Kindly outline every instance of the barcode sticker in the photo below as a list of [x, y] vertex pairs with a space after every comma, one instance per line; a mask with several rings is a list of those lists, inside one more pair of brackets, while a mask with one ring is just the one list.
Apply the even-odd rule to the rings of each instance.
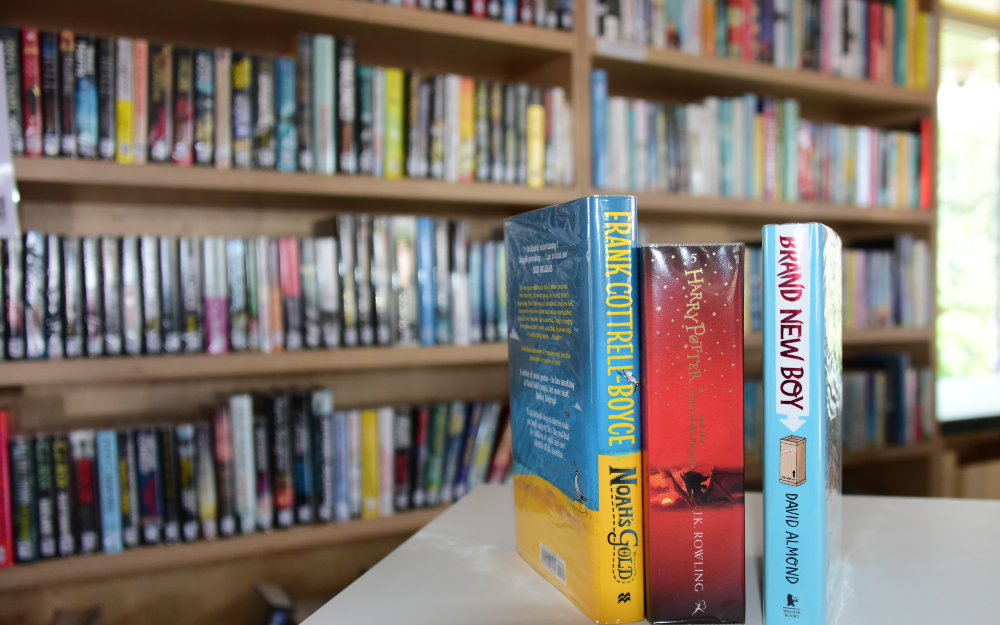
[[541, 559], [541, 563], [544, 568], [558, 579], [564, 584], [566, 584], [566, 569], [564, 560], [559, 557], [542, 543], [540, 543]]

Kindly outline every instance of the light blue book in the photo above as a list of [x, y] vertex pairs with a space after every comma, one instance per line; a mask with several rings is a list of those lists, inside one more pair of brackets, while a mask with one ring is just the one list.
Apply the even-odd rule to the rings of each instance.
[[502, 20], [507, 23], [512, 24], [517, 24], [518, 8], [518, 0], [502, 0]]
[[832, 621], [837, 600], [841, 542], [842, 314], [841, 241], [835, 232], [820, 223], [769, 225], [763, 229], [764, 313], [764, 616], [768, 624], [822, 625]]
[[419, 342], [424, 345], [435, 345], [436, 309], [435, 258], [435, 227], [434, 220], [429, 217], [420, 217], [417, 222], [417, 237], [416, 248], [417, 275], [419, 306]]
[[759, 105], [757, 95], [750, 93], [744, 95], [743, 112], [744, 116], [743, 127], [744, 134], [742, 162], [743, 168], [744, 198], [755, 198], [760, 196], [755, 173], [757, 156], [756, 151], [755, 133], [756, 127], [756, 117]]
[[296, 63], [294, 59], [289, 57], [279, 57], [275, 63], [276, 83], [275, 105], [277, 113], [276, 120], [277, 155], [276, 168], [281, 171], [296, 171], [297, 167], [298, 141], [296, 123]]
[[101, 430], [96, 435], [96, 448], [99, 491], [99, 505], [101, 516], [102, 542], [104, 553], [114, 553], [122, 551], [123, 547], [121, 524], [121, 496], [118, 459], [118, 446], [117, 435], [114, 430]]
[[351, 517], [351, 508], [349, 500], [349, 453], [348, 420], [347, 413], [343, 411], [338, 411], [333, 413], [332, 422], [333, 468], [334, 512], [333, 517], [335, 521], [348, 521]]
[[607, 72], [603, 70], [593, 70], [591, 81], [592, 117], [592, 146], [593, 180], [594, 187], [600, 189], [606, 188], [608, 184], [607, 129], [608, 81]]

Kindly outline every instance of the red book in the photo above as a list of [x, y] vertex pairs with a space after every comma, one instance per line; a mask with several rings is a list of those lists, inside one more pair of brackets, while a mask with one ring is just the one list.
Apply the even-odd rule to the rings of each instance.
[[40, 50], [39, 45], [39, 31], [35, 28], [23, 28], [22, 33], [22, 58], [23, 114], [25, 152], [26, 156], [42, 157], [42, 135]]
[[472, 0], [471, 5], [471, 14], [476, 17], [480, 17], [485, 18], [487, 14], [486, 0]]
[[931, 170], [932, 154], [932, 145], [933, 139], [931, 118], [927, 117], [923, 117], [920, 123], [920, 148], [921, 152], [920, 159], [919, 181], [920, 183], [920, 208], [925, 211], [930, 211], [932, 202], [932, 174]]
[[523, 24], [533, 25], [534, 21], [534, 0], [518, 0], [519, 14], [519, 22]]
[[757, 21], [755, 2], [754, 0], [743, 0], [743, 6], [744, 26], [742, 30], [742, 44], [741, 48], [743, 60], [750, 61], [754, 61], [756, 57]]
[[14, 563], [14, 552], [10, 485], [9, 462], [8, 451], [9, 447], [8, 412], [0, 410], [0, 568], [12, 567]]
[[882, 61], [881, 56], [882, 18], [881, 3], [877, 2], [872, 2], [868, 4], [869, 17], [868, 38], [868, 61], [867, 76], [869, 80], [874, 81], [881, 80], [880, 70]]
[[744, 541], [743, 355], [743, 244], [711, 245], [653, 245], [640, 248], [642, 320], [641, 384], [644, 457], [646, 545], [647, 618], [654, 623], [743, 623], [745, 618]]

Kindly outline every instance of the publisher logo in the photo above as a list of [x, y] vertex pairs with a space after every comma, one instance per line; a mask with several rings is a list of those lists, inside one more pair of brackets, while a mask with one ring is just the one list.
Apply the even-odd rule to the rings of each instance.
[[783, 607], [783, 613], [786, 618], [791, 618], [796, 619], [800, 618], [801, 610], [797, 606], [799, 598], [794, 596], [789, 593], [786, 598], [786, 606]]
[[620, 593], [618, 596], [618, 603], [620, 604], [629, 602], [631, 598], [630, 596], [630, 592], [626, 592], [624, 593]]
[[706, 612], [707, 606], [706, 600], [700, 600], [696, 602], [694, 611], [692, 612], [692, 616], [701, 612], [703, 613]]

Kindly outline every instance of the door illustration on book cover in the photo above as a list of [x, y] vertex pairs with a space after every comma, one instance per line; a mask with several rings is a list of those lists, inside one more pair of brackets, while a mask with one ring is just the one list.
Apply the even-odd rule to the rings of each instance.
[[798, 486], [806, 482], [806, 438], [790, 435], [780, 440], [780, 462], [779, 481], [784, 484]]

